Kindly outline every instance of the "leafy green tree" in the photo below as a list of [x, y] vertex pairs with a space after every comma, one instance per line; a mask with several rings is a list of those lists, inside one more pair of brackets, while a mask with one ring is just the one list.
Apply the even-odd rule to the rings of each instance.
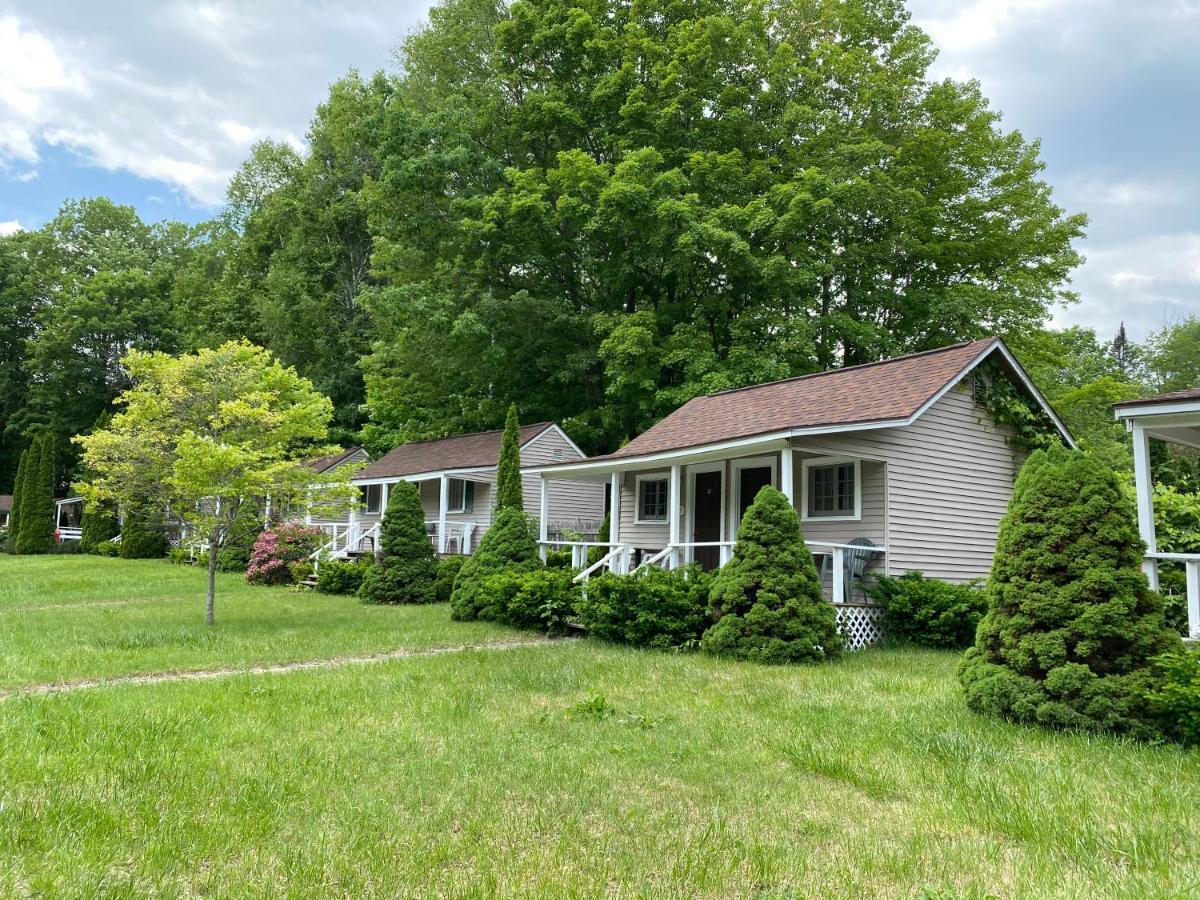
[[16, 551], [22, 554], [48, 553], [54, 548], [55, 538], [54, 470], [55, 460], [53, 435], [43, 432], [35, 440], [32, 446], [23, 487], [19, 526], [16, 538]]
[[25, 496], [28, 486], [31, 467], [36, 464], [36, 453], [32, 445], [24, 449], [20, 456], [12, 497], [12, 504], [9, 517], [6, 550], [11, 553], [17, 553], [17, 538], [20, 532], [20, 526]]
[[512, 508], [523, 509], [523, 489], [520, 468], [520, 429], [515, 402], [509, 407], [503, 432], [497, 470], [497, 484], [496, 509]]
[[11, 493], [15, 491], [16, 470], [22, 453], [28, 442], [19, 414], [27, 400], [31, 372], [26, 364], [29, 342], [35, 331], [35, 301], [29, 282], [30, 255], [27, 250], [30, 239], [29, 232], [20, 232], [0, 237], [0, 492]]
[[1150, 377], [1156, 390], [1164, 392], [1200, 387], [1200, 318], [1190, 317], [1149, 336], [1146, 342], [1145, 355]]
[[768, 486], [762, 488], [744, 515], [738, 531], [732, 559], [717, 573], [710, 594], [710, 612], [716, 621], [702, 636], [700, 646], [706, 653], [757, 662], [775, 664], [818, 661], [838, 657], [843, 643], [837, 628], [834, 607], [822, 597], [818, 572], [802, 535], [795, 510], [781, 491]]
[[380, 534], [381, 556], [365, 575], [358, 596], [370, 603], [431, 603], [437, 600], [438, 565], [426, 530], [419, 488], [411, 482], [399, 482], [392, 487]]
[[242, 503], [230, 526], [229, 533], [224, 545], [218, 552], [217, 571], [244, 574], [249, 566], [256, 541], [263, 530], [263, 520], [261, 508], [255, 503]]
[[376, 281], [362, 298], [378, 323], [380, 339], [365, 366], [370, 440], [380, 443], [495, 425], [508, 401], [520, 396], [524, 415], [561, 420], [588, 447], [613, 447], [696, 394], [991, 334], [1022, 332], [1044, 323], [1051, 305], [1072, 298], [1065, 288], [1085, 219], [1067, 215], [1052, 202], [1035, 145], [1004, 131], [975, 84], [928, 78], [934, 51], [899, 3], [720, 0], [662, 6], [604, 2], [444, 0], [401, 46], [405, 67], [378, 119], [380, 173], [366, 191]]
[[84, 449], [84, 462], [92, 480], [79, 486], [90, 508], [109, 500], [127, 509], [167, 508], [208, 547], [208, 586], [205, 621], [214, 624], [215, 578], [220, 551], [226, 544], [244, 503], [258, 505], [260, 498], [310, 497], [314, 510], [331, 510], [351, 504], [354, 495], [346, 470], [316, 474], [305, 462], [336, 449], [319, 444], [326, 438], [333, 405], [292, 369], [281, 365], [269, 352], [242, 341], [175, 357], [160, 353], [132, 352], [122, 361], [134, 384], [117, 399], [120, 410], [107, 428], [77, 439]]
[[1021, 470], [1007, 514], [1002, 522], [988, 591], [988, 611], [979, 625], [975, 646], [966, 652], [958, 670], [969, 707], [977, 711], [1052, 727], [1092, 729], [1145, 735], [1152, 732], [1145, 706], [1145, 694], [1153, 685], [1152, 657], [1180, 646], [1179, 636], [1164, 627], [1162, 599], [1149, 589], [1140, 567], [1143, 547], [1138, 536], [1133, 507], [1113, 470], [1087, 454], [1056, 447], [1034, 453]]
[[497, 511], [492, 523], [474, 552], [466, 560], [455, 581], [451, 597], [451, 616], [457, 620], [473, 620], [478, 618], [480, 610], [488, 606], [491, 599], [487, 582], [492, 575], [508, 572], [532, 572], [542, 567], [527, 515], [518, 507], [507, 507]]

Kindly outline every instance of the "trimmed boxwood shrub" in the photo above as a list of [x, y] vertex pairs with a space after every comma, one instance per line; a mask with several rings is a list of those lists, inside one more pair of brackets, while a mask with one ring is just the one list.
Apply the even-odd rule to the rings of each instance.
[[1200, 745], [1200, 651], [1192, 649], [1174, 651], [1155, 658], [1154, 662], [1158, 683], [1147, 695], [1148, 711], [1155, 719], [1164, 736], [1188, 745]]
[[166, 557], [169, 547], [161, 515], [152, 510], [127, 511], [122, 528], [119, 546], [119, 556], [124, 559], [160, 559]]
[[1162, 598], [1150, 590], [1140, 567], [1143, 549], [1137, 530], [1133, 506], [1112, 469], [1082, 452], [1055, 447], [1033, 453], [1020, 473], [999, 535], [992, 573], [987, 588], [988, 610], [978, 628], [975, 646], [967, 651], [958, 669], [968, 705], [976, 711], [1051, 727], [1082, 728], [1147, 736], [1156, 730], [1144, 699], [1157, 680], [1150, 658], [1181, 647], [1179, 635], [1164, 626]]
[[455, 581], [467, 557], [460, 555], [454, 555], [446, 557], [439, 562], [435, 586], [435, 590], [437, 602], [449, 602], [451, 598]]
[[868, 595], [884, 607], [883, 627], [887, 641], [939, 648], [965, 648], [973, 642], [979, 622], [987, 608], [986, 596], [977, 584], [954, 584], [926, 577], [921, 572], [910, 572], [898, 577], [876, 576], [875, 582], [867, 591]]
[[776, 664], [821, 661], [838, 656], [843, 646], [833, 605], [822, 597], [818, 574], [810, 552], [804, 542], [796, 512], [782, 492], [770, 486], [763, 486], [743, 517], [731, 561], [718, 572], [712, 586], [710, 612], [716, 621], [703, 635], [700, 648], [707, 653], [762, 663]]
[[497, 511], [493, 522], [475, 551], [464, 564], [455, 582], [451, 598], [451, 616], [457, 620], [473, 620], [478, 618], [479, 610], [489, 602], [488, 579], [502, 572], [531, 572], [542, 568], [527, 515], [520, 509], [513, 506]]
[[359, 595], [365, 602], [382, 604], [405, 603], [430, 603], [436, 600], [437, 562], [425, 527], [418, 486], [410, 482], [400, 482], [393, 487], [381, 527], [379, 560], [364, 576]]
[[317, 570], [316, 589], [320, 593], [345, 595], [356, 595], [360, 589], [371, 564], [369, 563], [335, 560], [329, 560], [321, 563]]
[[580, 591], [578, 585], [573, 583], [573, 574], [567, 569], [544, 569], [532, 571], [506, 571], [490, 576], [486, 583], [488, 600], [478, 611], [478, 619], [493, 621], [519, 628], [542, 630], [555, 635], [565, 632], [567, 620], [574, 614]]
[[591, 636], [605, 640], [659, 649], [668, 649], [694, 645], [711, 622], [708, 613], [708, 599], [713, 577], [695, 565], [676, 570], [649, 569], [627, 576], [606, 573], [589, 580], [586, 598], [577, 600], [578, 619]]
[[246, 573], [246, 581], [253, 584], [278, 585], [292, 583], [294, 579], [293, 564], [307, 563], [323, 533], [320, 528], [296, 523], [283, 523], [260, 534], [256, 541]]

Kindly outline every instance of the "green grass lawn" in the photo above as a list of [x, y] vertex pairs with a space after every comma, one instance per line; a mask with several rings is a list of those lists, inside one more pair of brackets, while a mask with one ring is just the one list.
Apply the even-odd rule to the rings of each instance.
[[171, 670], [237, 666], [379, 652], [397, 648], [447, 645], [513, 636], [515, 632], [482, 623], [452, 623], [444, 606], [435, 614], [415, 608], [366, 606], [354, 598], [247, 585], [240, 575], [219, 575], [215, 629], [204, 626], [205, 574], [197, 568], [173, 566], [161, 561], [130, 561], [82, 556], [15, 557], [0, 553], [0, 689], [29, 684]]
[[[812, 896], [1186, 896], [1200, 892], [1200, 753], [1007, 726], [967, 713], [958, 695], [952, 654], [870, 650], [822, 667], [770, 668], [623, 649], [588, 641], [563, 641], [548, 646], [403, 659], [372, 665], [184, 683], [110, 687], [0, 701], [0, 895], [185, 895]], [[458, 642], [483, 632], [447, 622], [444, 606], [405, 611], [411, 641]], [[360, 641], [352, 616], [376, 612], [347, 604], [321, 646], [332, 649], [338, 631]], [[168, 567], [136, 571], [175, 578]], [[231, 601], [222, 627], [236, 628]], [[112, 576], [109, 591], [129, 594]]]

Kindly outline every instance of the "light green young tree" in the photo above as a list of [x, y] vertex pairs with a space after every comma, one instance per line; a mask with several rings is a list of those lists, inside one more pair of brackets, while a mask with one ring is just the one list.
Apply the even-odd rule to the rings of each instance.
[[304, 461], [337, 449], [322, 446], [333, 411], [332, 403], [291, 368], [282, 366], [270, 353], [243, 340], [175, 357], [161, 353], [132, 352], [122, 361], [134, 385], [117, 399], [118, 411], [107, 428], [77, 438], [92, 480], [77, 487], [91, 508], [109, 500], [131, 509], [161, 508], [207, 545], [208, 585], [205, 621], [214, 624], [215, 577], [219, 555], [244, 504], [261, 503], [268, 497], [276, 507], [301, 502], [321, 510], [348, 506], [354, 498], [348, 471], [316, 474]]

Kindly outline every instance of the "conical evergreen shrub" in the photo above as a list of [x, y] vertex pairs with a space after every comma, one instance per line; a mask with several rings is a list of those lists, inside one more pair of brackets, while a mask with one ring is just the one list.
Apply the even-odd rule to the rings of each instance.
[[700, 649], [710, 654], [763, 663], [777, 664], [818, 661], [838, 656], [844, 644], [837, 629], [835, 609], [821, 594], [818, 572], [802, 536], [797, 514], [782, 492], [767, 485], [762, 488], [746, 512], [739, 527], [732, 560], [717, 573], [710, 594], [710, 611], [716, 622], [702, 635]]
[[1143, 700], [1155, 679], [1149, 658], [1180, 646], [1180, 636], [1165, 627], [1161, 598], [1150, 590], [1140, 567], [1144, 548], [1137, 531], [1134, 509], [1111, 468], [1083, 453], [1058, 447], [1036, 451], [1022, 469], [1001, 528], [988, 589], [988, 610], [978, 628], [975, 645], [965, 653], [958, 673], [971, 709], [1027, 723], [1148, 735], [1154, 731]]
[[121, 532], [116, 509], [110, 502], [104, 502], [93, 509], [84, 511], [81, 531], [80, 549], [83, 553], [96, 554], [104, 552], [100, 550]]
[[508, 410], [497, 467], [497, 482], [496, 511], [507, 508], [523, 509], [523, 489], [520, 471], [520, 435], [516, 404], [511, 404]]
[[161, 515], [152, 510], [127, 511], [121, 533], [120, 557], [124, 559], [152, 559], [165, 557], [168, 550], [168, 543]]
[[487, 582], [489, 577], [504, 572], [534, 571], [542, 567], [527, 515], [519, 508], [509, 507], [497, 511], [494, 520], [475, 551], [465, 562], [456, 579], [451, 597], [451, 616], [458, 620], [473, 620], [478, 618], [479, 610], [489, 605]]
[[18, 468], [14, 484], [5, 549], [10, 553], [16, 553], [21, 517], [21, 510], [24, 500], [33, 449], [32, 445], [24, 449], [19, 458]]
[[426, 530], [418, 486], [409, 482], [400, 482], [392, 487], [380, 534], [381, 558], [367, 571], [358, 595], [368, 603], [431, 603], [436, 601], [437, 562]]
[[52, 436], [47, 433], [36, 438], [31, 448], [31, 454], [25, 478], [17, 539], [17, 552], [24, 554], [49, 553], [55, 546], [54, 497], [54, 445]]

